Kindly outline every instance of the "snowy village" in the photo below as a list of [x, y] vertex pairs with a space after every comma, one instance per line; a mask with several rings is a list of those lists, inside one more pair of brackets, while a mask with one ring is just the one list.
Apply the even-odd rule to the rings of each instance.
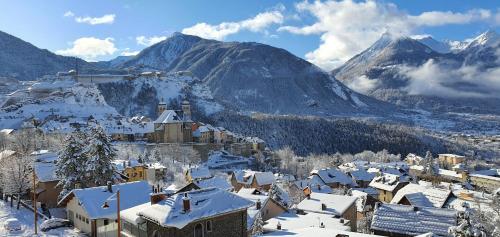
[[143, 136], [151, 139], [130, 140], [108, 132], [97, 121], [90, 118], [86, 124], [73, 127], [73, 131], [65, 134], [47, 132], [34, 126], [2, 130], [0, 161], [2, 167], [1, 212], [14, 217], [6, 220], [5, 234], [15, 227], [24, 233], [69, 236], [308, 236], [312, 233], [316, 236], [446, 236], [468, 232], [481, 236], [498, 231], [500, 204], [500, 169], [457, 154], [433, 154], [428, 150], [424, 157], [411, 153], [404, 156], [391, 154], [385, 150], [377, 152], [366, 151], [352, 155], [346, 154], [299, 156], [289, 147], [271, 151], [262, 139], [235, 134], [221, 127], [216, 127], [193, 120], [188, 101], [184, 100], [181, 110], [170, 110], [162, 102], [157, 105], [158, 118], [151, 122], [152, 131]]
[[106, 1], [12, 1], [0, 0], [0, 121], [0, 236], [73, 237], [445, 237], [500, 237], [500, 34], [500, 4], [494, 1], [313, 0], [275, 1]]

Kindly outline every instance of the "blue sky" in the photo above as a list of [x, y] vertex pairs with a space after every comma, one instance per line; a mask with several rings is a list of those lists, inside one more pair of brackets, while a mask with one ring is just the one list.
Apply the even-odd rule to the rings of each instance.
[[463, 40], [474, 36], [488, 29], [498, 30], [500, 25], [500, 5], [498, 1], [434, 1], [416, 0], [394, 1], [340, 1], [305, 2], [301, 1], [244, 1], [226, 0], [196, 1], [192, 0], [174, 1], [64, 1], [60, 0], [44, 1], [31, 0], [23, 1], [14, 1], [0, 0], [0, 30], [18, 37], [35, 45], [61, 54], [74, 55], [93, 61], [110, 59], [123, 54], [131, 54], [177, 31], [225, 41], [255, 41], [286, 49], [298, 56], [306, 59], [326, 69], [333, 68], [370, 45], [385, 31], [398, 35], [430, 34], [437, 39]]

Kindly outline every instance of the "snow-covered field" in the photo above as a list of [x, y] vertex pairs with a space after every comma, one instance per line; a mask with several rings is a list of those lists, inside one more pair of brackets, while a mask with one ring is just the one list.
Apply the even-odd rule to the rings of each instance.
[[[15, 206], [12, 209], [9, 204], [3, 201], [0, 201], [0, 236], [34, 236], [34, 224], [33, 219], [34, 217], [33, 212], [22, 207], [18, 211]], [[85, 236], [75, 229], [69, 228], [60, 228], [44, 232], [38, 231], [38, 236], [49, 237], [61, 237], [66, 236], [70, 237], [75, 236]], [[4, 228], [4, 222], [10, 218], [17, 218], [22, 224], [23, 229], [21, 232], [12, 234], [7, 232]], [[42, 222], [40, 219], [38, 223], [39, 226]]]

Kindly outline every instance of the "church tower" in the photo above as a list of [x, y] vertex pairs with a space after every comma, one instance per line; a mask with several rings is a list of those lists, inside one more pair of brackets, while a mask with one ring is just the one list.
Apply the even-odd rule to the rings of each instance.
[[191, 120], [191, 110], [190, 103], [186, 100], [185, 99], [182, 103], [183, 118], [185, 121], [190, 120]]
[[167, 108], [167, 105], [166, 104], [163, 100], [163, 99], [158, 103], [157, 110], [157, 114], [158, 118]]

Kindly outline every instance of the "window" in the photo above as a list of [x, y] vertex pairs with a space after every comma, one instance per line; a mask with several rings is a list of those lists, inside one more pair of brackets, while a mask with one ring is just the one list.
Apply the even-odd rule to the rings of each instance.
[[203, 231], [203, 227], [201, 223], [200, 223], [196, 224], [196, 225], [194, 229], [194, 237], [203, 237], [204, 235]]
[[209, 219], [206, 223], [206, 228], [207, 232], [212, 232], [212, 221], [210, 220]]
[[104, 224], [105, 226], [109, 224], [109, 220], [108, 219], [104, 219]]

